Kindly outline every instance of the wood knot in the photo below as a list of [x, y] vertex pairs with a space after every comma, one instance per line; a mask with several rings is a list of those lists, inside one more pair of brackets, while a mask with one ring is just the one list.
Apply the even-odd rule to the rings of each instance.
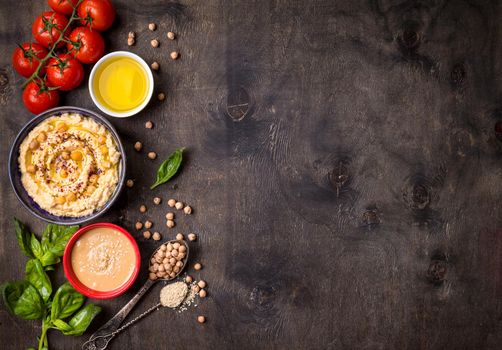
[[363, 213], [362, 218], [363, 223], [365, 226], [372, 227], [376, 226], [380, 224], [380, 220], [377, 209], [373, 208], [374, 209], [368, 209]]
[[421, 44], [422, 39], [422, 35], [420, 34], [419, 27], [418, 23], [410, 21], [403, 25], [403, 28], [401, 32], [398, 37], [398, 44], [400, 49], [403, 54], [408, 55], [416, 52]]
[[428, 281], [434, 285], [440, 285], [445, 281], [448, 267], [447, 266], [447, 262], [443, 260], [435, 259], [433, 259], [430, 264], [427, 273], [427, 277]]
[[251, 97], [247, 90], [241, 86], [239, 86], [231, 89], [228, 93], [226, 99], [226, 103], [224, 104], [225, 110], [227, 115], [235, 121], [239, 121], [243, 119], [249, 112], [251, 107]]
[[417, 209], [422, 210], [426, 208], [430, 203], [430, 199], [429, 186], [424, 183], [419, 182], [415, 182], [408, 186], [403, 194], [403, 198], [411, 209]]
[[274, 307], [274, 303], [277, 293], [277, 289], [273, 286], [269, 286], [261, 285], [259, 286], [255, 286], [251, 292], [249, 299], [253, 307], [260, 313], [267, 313]]

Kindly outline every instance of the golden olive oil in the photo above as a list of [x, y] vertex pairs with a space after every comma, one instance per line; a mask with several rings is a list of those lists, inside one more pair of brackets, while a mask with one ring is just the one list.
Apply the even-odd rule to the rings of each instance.
[[141, 65], [132, 58], [116, 56], [109, 59], [99, 66], [95, 74], [93, 84], [93, 90], [96, 97], [99, 102], [111, 111], [118, 112], [130, 111], [141, 105], [147, 97], [149, 87], [149, 83], [147, 73]]

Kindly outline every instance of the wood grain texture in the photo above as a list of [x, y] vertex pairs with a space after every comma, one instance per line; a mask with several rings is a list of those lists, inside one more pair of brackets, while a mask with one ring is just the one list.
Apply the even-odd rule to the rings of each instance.
[[[133, 229], [135, 220], [150, 217], [165, 238], [171, 239], [177, 232], [197, 232], [200, 239], [193, 246], [192, 262], [201, 261], [205, 269], [193, 275], [207, 280], [209, 297], [196, 308], [180, 314], [164, 310], [157, 311], [111, 342], [111, 349], [287, 349], [499, 349], [502, 345], [502, 135], [502, 55], [501, 6], [498, 1], [424, 1], [386, 0], [342, 1], [165, 1], [115, 0], [119, 20], [106, 35], [107, 50], [131, 50], [151, 62], [157, 60], [162, 68], [155, 76], [156, 90], [168, 93], [165, 102], [152, 101], [141, 115], [125, 120], [111, 120], [121, 134], [128, 156], [129, 178], [137, 179], [135, 188], [125, 191], [118, 204], [101, 219], [122, 225], [135, 233], [145, 261], [156, 246]], [[10, 143], [30, 115], [21, 107], [20, 80], [10, 65], [10, 53], [16, 43], [30, 38], [30, 23], [46, 3], [0, 1], [0, 50], [1, 162], [6, 165]], [[0, 281], [19, 278], [26, 262], [17, 248], [11, 222], [14, 214], [39, 233], [45, 224], [33, 218], [21, 207], [9, 185], [6, 166], [1, 168]], [[3, 349], [19, 349], [32, 345], [39, 325], [10, 316], [2, 305], [0, 312], [0, 341]], [[135, 293], [147, 276], [145, 267], [131, 291], [114, 300], [96, 302], [105, 309], [85, 336], [75, 338], [49, 333], [53, 349], [76, 349]], [[156, 165], [180, 145], [188, 148], [182, 173], [169, 185], [150, 191]], [[155, 195], [178, 198], [193, 205], [195, 215], [179, 218], [177, 228], [168, 232], [164, 225], [165, 204], [155, 208], [150, 202]], [[85, 86], [66, 94], [63, 103], [95, 109]], [[137, 305], [132, 317], [158, 301], [158, 285]], [[126, 45], [128, 31], [137, 32], [137, 44], [130, 48]], [[144, 152], [136, 153], [132, 148], [136, 140], [144, 141]], [[151, 205], [146, 217], [137, 212], [142, 202]], [[151, 149], [160, 156], [153, 163], [145, 155]], [[178, 35], [172, 43], [164, 37], [170, 29]], [[182, 54], [174, 63], [168, 56], [173, 49]], [[149, 43], [152, 38], [160, 39], [160, 48], [152, 49]], [[196, 323], [197, 314], [207, 315], [206, 325]], [[148, 119], [156, 124], [151, 132], [142, 126]], [[147, 30], [149, 21], [159, 24], [155, 33]]]

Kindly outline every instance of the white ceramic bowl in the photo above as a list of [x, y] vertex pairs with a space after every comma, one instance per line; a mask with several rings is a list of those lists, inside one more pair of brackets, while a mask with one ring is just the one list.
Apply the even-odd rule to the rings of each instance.
[[[147, 63], [139, 56], [133, 53], [125, 51], [115, 51], [104, 56], [95, 64], [91, 71], [90, 75], [88, 88], [92, 99], [95, 105], [103, 112], [111, 116], [119, 118], [125, 118], [137, 114], [146, 107], [150, 100], [153, 93], [154, 83], [153, 75]], [[138, 62], [145, 71], [149, 82], [149, 87], [146, 98], [141, 105], [131, 110], [119, 112], [115, 111], [109, 109], [98, 101], [93, 90], [93, 84], [98, 67], [102, 65], [105, 62], [114, 57], [128, 57]]]

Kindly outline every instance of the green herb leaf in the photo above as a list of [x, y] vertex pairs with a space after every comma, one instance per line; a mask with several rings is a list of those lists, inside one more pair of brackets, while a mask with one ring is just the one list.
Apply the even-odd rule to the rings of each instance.
[[47, 266], [56, 264], [60, 262], [60, 258], [56, 255], [50, 251], [46, 251], [40, 259], [41, 262], [44, 267]]
[[66, 322], [60, 319], [58, 319], [53, 321], [53, 324], [57, 329], [62, 331], [63, 332], [68, 332], [73, 330], [73, 328]]
[[58, 257], [62, 257], [64, 252], [65, 247], [68, 241], [74, 233], [78, 230], [79, 226], [62, 226], [53, 224], [49, 224], [43, 232], [42, 237], [41, 244], [44, 252], [50, 251], [51, 252]]
[[29, 231], [23, 223], [21, 222], [16, 218], [14, 218], [15, 230], [17, 240], [20, 247], [22, 251], [26, 256], [30, 258], [34, 258], [35, 257], [32, 251], [31, 252], [30, 243], [31, 235]]
[[30, 248], [32, 252], [37, 259], [41, 259], [44, 253], [44, 252], [40, 243], [34, 233], [31, 234], [30, 243]]
[[63, 331], [63, 334], [67, 335], [71, 335], [78, 336], [83, 334], [97, 314], [101, 311], [100, 307], [92, 304], [88, 304], [80, 310], [72, 317], [68, 323], [72, 330], [68, 331]]
[[45, 309], [45, 306], [42, 298], [36, 288], [27, 281], [16, 281], [18, 282], [6, 283], [0, 287], [5, 304], [11, 313], [17, 316], [28, 320], [39, 319], [43, 317]]
[[156, 181], [151, 187], [151, 190], [171, 179], [177, 172], [182, 162], [182, 154], [185, 148], [180, 148], [182, 149], [178, 149], [173, 153], [161, 164], [157, 172], [157, 176]]
[[41, 262], [37, 259], [32, 259], [27, 262], [25, 270], [26, 280], [32, 284], [38, 291], [44, 302], [48, 301], [52, 292], [52, 286], [50, 280], [43, 267]]
[[67, 281], [66, 283], [60, 286], [56, 292], [53, 299], [51, 309], [51, 320], [62, 319], [68, 317], [81, 307], [84, 302], [85, 298], [82, 294], [78, 293]]

